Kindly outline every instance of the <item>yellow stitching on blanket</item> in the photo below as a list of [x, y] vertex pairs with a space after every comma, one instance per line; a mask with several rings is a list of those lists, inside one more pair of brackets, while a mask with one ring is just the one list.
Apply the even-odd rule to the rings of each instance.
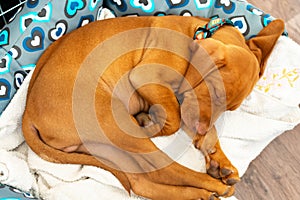
[[265, 73], [265, 74], [260, 80], [257, 84], [256, 87], [257, 89], [266, 93], [268, 93], [271, 89], [280, 88], [287, 88], [285, 87], [295, 88], [296, 84], [297, 84], [297, 80], [300, 80], [299, 78], [300, 76], [300, 70], [299, 68], [289, 69], [285, 68], [280, 72], [276, 73], [274, 72], [270, 72], [273, 70], [269, 70], [271, 71]]
[[291, 87], [294, 87], [294, 84], [293, 84], [299, 77], [298, 72], [297, 74], [297, 69], [295, 68], [294, 70], [286, 72], [288, 71], [285, 69], [283, 69], [282, 74], [283, 74], [280, 79], [282, 79], [286, 78], [288, 81]]

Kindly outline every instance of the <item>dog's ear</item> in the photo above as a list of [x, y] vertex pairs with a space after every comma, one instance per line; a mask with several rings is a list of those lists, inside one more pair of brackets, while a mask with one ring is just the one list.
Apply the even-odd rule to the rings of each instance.
[[277, 41], [280, 36], [284, 31], [284, 23], [282, 20], [278, 19], [273, 21], [268, 25], [261, 31], [259, 33], [256, 37], [252, 38], [247, 41], [247, 44], [252, 52], [254, 53], [257, 58], [259, 63], [260, 63], [260, 72], [259, 76], [261, 77], [263, 74], [266, 66], [267, 60], [271, 53]]

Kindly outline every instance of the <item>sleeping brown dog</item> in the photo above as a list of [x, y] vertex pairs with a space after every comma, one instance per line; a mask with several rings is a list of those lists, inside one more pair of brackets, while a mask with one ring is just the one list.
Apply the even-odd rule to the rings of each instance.
[[[185, 17], [169, 16], [159, 17], [119, 18], [91, 23], [63, 37], [51, 45], [38, 61], [28, 89], [27, 103], [23, 119], [23, 130], [27, 145], [41, 157], [51, 162], [81, 164], [97, 166], [109, 171], [118, 178], [126, 190], [151, 199], [214, 199], [218, 196], [230, 196], [233, 192], [233, 184], [239, 180], [237, 172], [220, 148], [216, 132], [213, 123], [223, 111], [236, 109], [250, 92], [264, 70], [266, 60], [278, 38], [283, 31], [283, 22], [279, 20], [273, 21], [254, 38], [246, 42], [238, 30], [231, 26], [222, 26], [212, 37], [202, 40], [192, 41], [196, 30], [206, 24], [208, 20], [195, 17]], [[208, 174], [195, 172], [177, 163], [156, 147], [150, 137], [169, 135], [175, 133], [181, 126], [194, 140], [194, 144], [206, 155]], [[176, 150], [176, 143], [172, 148]]]

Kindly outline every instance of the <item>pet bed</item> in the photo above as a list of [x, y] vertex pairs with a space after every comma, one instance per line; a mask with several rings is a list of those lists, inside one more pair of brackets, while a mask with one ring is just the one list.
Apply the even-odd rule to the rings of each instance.
[[[300, 46], [283, 35], [278, 41], [267, 64], [264, 75], [250, 95], [236, 111], [227, 112], [222, 115], [216, 124], [220, 137], [221, 146], [226, 154], [239, 171], [240, 175], [244, 174], [249, 164], [272, 140], [285, 131], [294, 128], [300, 121], [300, 110], [298, 106], [300, 102], [299, 92], [300, 88], [300, 64], [298, 59], [300, 55]], [[16, 199], [22, 198], [29, 194], [38, 198], [49, 199], [85, 199], [87, 195], [92, 199], [112, 199], [144, 199], [133, 195], [129, 197], [115, 177], [108, 172], [96, 167], [76, 165], [62, 165], [47, 162], [41, 159], [29, 149], [23, 138], [21, 128], [21, 119], [25, 104], [27, 88], [31, 74], [29, 74], [24, 81], [6, 109], [2, 114], [0, 120], [0, 182], [26, 192], [25, 196], [21, 193]], [[198, 150], [194, 149], [189, 138], [181, 130], [173, 136], [157, 138], [153, 140], [162, 150], [175, 139], [185, 147], [185, 152], [175, 160], [197, 171], [205, 171], [205, 164], [202, 156]], [[111, 17], [111, 11], [102, 11], [102, 18]], [[166, 152], [172, 157], [172, 152]], [[0, 188], [0, 199], [2, 197]]]

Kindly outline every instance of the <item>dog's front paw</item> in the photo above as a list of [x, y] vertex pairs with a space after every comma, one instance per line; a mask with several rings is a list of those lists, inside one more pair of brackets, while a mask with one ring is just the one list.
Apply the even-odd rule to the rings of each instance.
[[227, 184], [228, 185], [233, 185], [240, 181], [240, 178], [237, 170], [228, 159], [220, 148], [219, 143], [219, 142], [215, 145], [214, 151], [210, 152], [206, 155], [206, 163], [207, 173], [213, 177], [216, 178], [221, 179], [223, 183]]
[[216, 128], [213, 126], [212, 128], [208, 130], [206, 134], [204, 136], [199, 134], [195, 135], [193, 141], [194, 139], [194, 144], [197, 149], [202, 150], [200, 151], [204, 154], [206, 161], [206, 165], [207, 173], [211, 176], [218, 179], [221, 179], [223, 183], [227, 184], [228, 185], [233, 185], [238, 182], [240, 181], [239, 175], [237, 170], [232, 164], [226, 156], [222, 150], [219, 141]]

